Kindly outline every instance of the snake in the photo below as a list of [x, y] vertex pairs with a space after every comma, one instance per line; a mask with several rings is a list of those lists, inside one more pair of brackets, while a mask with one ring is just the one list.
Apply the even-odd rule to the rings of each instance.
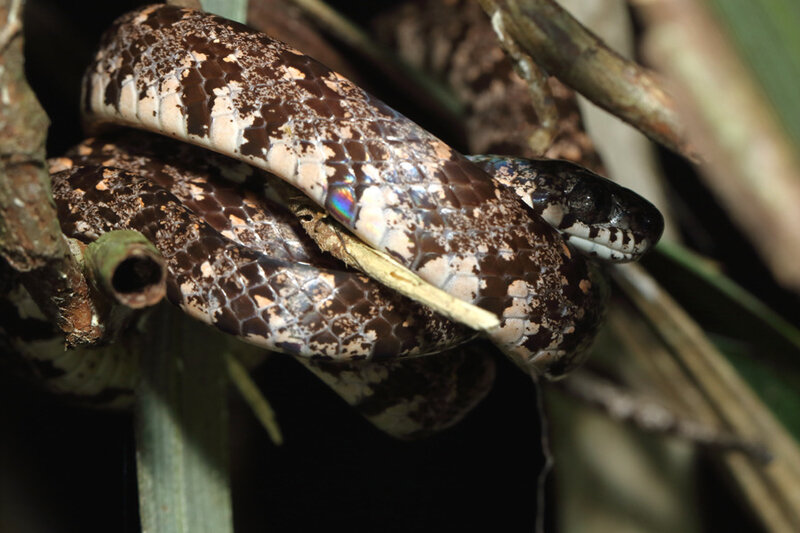
[[[602, 319], [605, 290], [594, 261], [634, 261], [658, 240], [664, 223], [656, 209], [644, 199], [571, 163], [487, 157], [467, 158], [366, 91], [297, 50], [235, 22], [195, 10], [155, 4], [120, 17], [105, 34], [83, 81], [82, 110], [87, 131], [97, 136], [81, 144], [55, 166], [53, 191], [64, 233], [88, 241], [111, 229], [137, 229], [154, 242], [168, 262], [168, 298], [190, 315], [253, 344], [326, 365], [334, 361], [349, 373], [360, 366], [437, 353], [472, 339], [476, 334], [342, 266], [320, 252], [277, 201], [285, 192], [276, 179], [299, 189], [348, 231], [438, 288], [498, 315], [501, 324], [488, 338], [519, 366], [535, 374], [558, 379], [582, 362]], [[153, 138], [114, 130], [130, 127], [165, 136]], [[217, 156], [198, 155], [196, 146]], [[219, 176], [239, 183], [225, 184]]]
[[[233, 157], [256, 168], [272, 173], [301, 190], [355, 235], [446, 292], [497, 314], [502, 323], [491, 339], [520, 366], [532, 366], [553, 377], [567, 371], [579, 361], [589, 333], [597, 329], [597, 296], [587, 262], [568, 248], [557, 230], [518, 200], [516, 194], [492, 180], [485, 171], [441, 141], [353, 83], [300, 52], [246, 27], [210, 14], [171, 6], [153, 5], [122, 16], [106, 33], [83, 82], [83, 115], [89, 131], [99, 131], [110, 124], [132, 126], [167, 135]], [[199, 282], [215, 282], [231, 265], [211, 265], [206, 250], [185, 250], [186, 261], [195, 261], [199, 276], [180, 285], [174, 297], [190, 313], [257, 343], [301, 353], [310, 342], [325, 351], [325, 342], [298, 335], [286, 341], [283, 320], [270, 320], [268, 307], [275, 300], [272, 293], [259, 294], [266, 272], [246, 274], [241, 294], [218, 294], [213, 303], [192, 293]], [[373, 327], [373, 334], [385, 339], [390, 332]], [[606, 238], [608, 245], [624, 241]], [[243, 294], [254, 307], [243, 303]]]

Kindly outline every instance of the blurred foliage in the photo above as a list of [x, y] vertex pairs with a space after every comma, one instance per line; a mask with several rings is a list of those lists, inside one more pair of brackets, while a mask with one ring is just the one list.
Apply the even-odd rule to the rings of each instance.
[[730, 35], [745, 61], [753, 71], [775, 109], [780, 120], [792, 138], [796, 147], [800, 152], [800, 100], [798, 96], [797, 81], [800, 76], [800, 3], [795, 0], [709, 0], [718, 15], [720, 22], [730, 30]]
[[790, 431], [800, 442], [800, 330], [772, 310], [763, 302], [727, 277], [712, 263], [687, 249], [671, 243], [664, 243], [658, 247], [658, 253], [647, 261], [648, 270], [658, 277], [664, 286], [706, 331], [710, 338]]

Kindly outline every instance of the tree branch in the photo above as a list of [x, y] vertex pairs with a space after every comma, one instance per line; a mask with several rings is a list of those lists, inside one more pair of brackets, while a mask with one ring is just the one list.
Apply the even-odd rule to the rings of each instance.
[[64, 334], [69, 345], [79, 345], [94, 342], [101, 336], [102, 329], [95, 319], [97, 312], [88, 296], [89, 290], [78, 263], [71, 253], [60, 231], [50, 191], [50, 183], [45, 162], [45, 141], [49, 120], [24, 78], [21, 27], [22, 0], [2, 0], [0, 4], [0, 20], [6, 21], [0, 33], [3, 40], [0, 50], [0, 152], [0, 219], [0, 255], [16, 270], [22, 274], [21, 279], [39, 306]]
[[650, 71], [618, 55], [552, 0], [481, 0], [482, 5], [493, 21], [502, 20], [506, 30], [523, 51], [531, 55], [537, 64], [596, 104], [637, 128], [654, 140], [695, 161], [698, 157], [686, 139], [672, 99], [666, 92], [661, 81]]

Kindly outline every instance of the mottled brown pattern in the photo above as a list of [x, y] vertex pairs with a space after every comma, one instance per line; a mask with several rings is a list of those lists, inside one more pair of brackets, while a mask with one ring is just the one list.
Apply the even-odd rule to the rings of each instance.
[[[324, 359], [376, 359], [429, 353], [468, 339], [470, 334], [421, 306], [397, 296], [363, 276], [339, 270], [320, 269], [306, 264], [274, 259], [227, 238], [182, 204], [180, 199], [164, 188], [136, 174], [121, 169], [73, 166], [53, 176], [54, 193], [64, 234], [84, 240], [92, 240], [102, 233], [115, 229], [137, 229], [150, 239], [163, 254], [168, 268], [168, 298], [191, 315], [254, 344], [295, 355]], [[143, 157], [138, 161], [119, 158], [115, 162], [135, 167], [141, 165]], [[231, 205], [241, 204], [243, 215], [247, 208], [240, 197], [230, 195]], [[187, 180], [201, 181], [196, 171], [187, 173]], [[223, 212], [228, 206], [221, 203], [224, 193], [214, 198]], [[168, 175], [162, 168], [161, 179]]]
[[[575, 351], [582, 348], [598, 326], [600, 301], [584, 260], [572, 256], [557, 233], [510, 193], [492, 184], [487, 175], [437, 139], [345, 79], [295, 50], [235, 23], [197, 12], [168, 6], [151, 6], [122, 17], [105, 38], [84, 84], [87, 122], [91, 123], [118, 122], [165, 133], [242, 159], [292, 182], [370, 245], [382, 249], [435, 285], [502, 316], [502, 327], [491, 338], [523, 367], [532, 362], [538, 371], [552, 374], [551, 359], [577, 362]], [[230, 307], [224, 307], [214, 319], [225, 328], [233, 322]], [[237, 288], [220, 284], [218, 297], [235, 296]], [[201, 261], [203, 246], [187, 249], [187, 256]]]
[[315, 243], [306, 235], [297, 219], [280, 203], [273, 199], [269, 182], [275, 180], [262, 171], [224, 156], [164, 137], [133, 130], [122, 130], [86, 140], [64, 154], [77, 166], [106, 166], [124, 169], [147, 177], [176, 195], [184, 205], [222, 234], [240, 244], [258, 250], [265, 255], [280, 261], [310, 263], [323, 268], [341, 268], [340, 264], [319, 251]]

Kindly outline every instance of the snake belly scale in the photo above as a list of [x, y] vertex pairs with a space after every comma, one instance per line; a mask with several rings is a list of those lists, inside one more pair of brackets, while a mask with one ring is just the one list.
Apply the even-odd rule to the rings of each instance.
[[[518, 364], [552, 376], [562, 375], [579, 362], [600, 321], [602, 299], [587, 261], [571, 252], [557, 232], [507, 190], [493, 183], [487, 174], [435, 137], [344, 78], [301, 53], [262, 34], [216, 16], [170, 6], [150, 6], [121, 17], [106, 34], [84, 81], [83, 112], [90, 129], [96, 131], [111, 123], [132, 126], [165, 134], [230, 156], [274, 174], [299, 188], [353, 233], [448, 293], [496, 313], [503, 322], [491, 339]], [[241, 320], [228, 302], [212, 309], [195, 296], [183, 299], [184, 307], [214, 323], [238, 321], [240, 335], [254, 343], [280, 329], [280, 325]], [[200, 270], [199, 276], [215, 276], [219, 273]], [[203, 257], [193, 258], [202, 266]]]

